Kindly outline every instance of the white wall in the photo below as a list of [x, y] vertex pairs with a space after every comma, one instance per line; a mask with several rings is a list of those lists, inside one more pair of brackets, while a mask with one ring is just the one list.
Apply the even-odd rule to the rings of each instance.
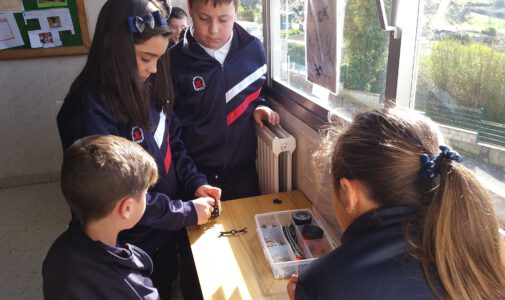
[[[70, 57], [58, 57], [0, 61], [0, 155], [1, 159], [0, 176], [0, 187], [54, 180], [58, 177], [62, 154], [56, 123], [56, 115], [70, 85], [85, 63], [86, 56], [72, 56]], [[88, 23], [90, 32], [94, 32], [96, 21], [99, 11], [105, 0], [85, 0]]]

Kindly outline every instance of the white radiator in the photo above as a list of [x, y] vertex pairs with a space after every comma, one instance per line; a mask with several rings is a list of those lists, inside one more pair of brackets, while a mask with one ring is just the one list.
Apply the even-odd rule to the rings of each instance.
[[257, 138], [258, 142], [257, 157], [257, 165], [260, 190], [262, 194], [267, 194], [288, 191], [292, 190], [292, 154], [296, 147], [296, 142], [295, 138], [284, 130], [280, 125], [276, 126], [267, 125], [262, 128], [256, 127]]

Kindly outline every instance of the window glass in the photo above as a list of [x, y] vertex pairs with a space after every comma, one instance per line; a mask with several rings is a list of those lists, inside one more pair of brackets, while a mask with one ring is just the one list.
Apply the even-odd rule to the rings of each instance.
[[[170, 7], [177, 7], [183, 9], [189, 16], [188, 9], [188, 4], [187, 0], [172, 0], [167, 2], [172, 6]], [[162, 2], [161, 0], [160, 2]]]
[[496, 201], [500, 219], [505, 221], [505, 52], [505, 1], [485, 0], [462, 1], [456, 0], [447, 1], [425, 0], [417, 46], [418, 56], [418, 70], [415, 94], [415, 107], [442, 125], [442, 131], [453, 146], [465, 156], [467, 165], [493, 194]]
[[[330, 5], [338, 5], [336, 9], [337, 21], [335, 32], [337, 40], [337, 92], [333, 93], [307, 80], [306, 51], [306, 36], [319, 36], [317, 31], [308, 33], [306, 23], [308, 2], [317, 0], [281, 0], [271, 1], [271, 5], [272, 63], [272, 79], [299, 93], [329, 110], [336, 110], [350, 117], [359, 110], [366, 107], [379, 107], [383, 104], [388, 46], [388, 34], [380, 29], [375, 0], [326, 1]], [[390, 11], [391, 0], [385, 1], [387, 10]], [[325, 13], [324, 8], [316, 14], [323, 17]]]
[[238, 23], [246, 30], [252, 35], [256, 37], [263, 42], [263, 0], [241, 0], [239, 9], [238, 18]]

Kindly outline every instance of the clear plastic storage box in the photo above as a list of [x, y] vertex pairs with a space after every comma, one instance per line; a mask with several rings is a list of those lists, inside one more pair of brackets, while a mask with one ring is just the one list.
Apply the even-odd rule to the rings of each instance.
[[[292, 274], [297, 274], [311, 262], [318, 258], [327, 254], [337, 246], [329, 236], [325, 228], [311, 210], [307, 209], [301, 209], [299, 210], [291, 210], [259, 214], [255, 215], [256, 228], [261, 245], [266, 258], [270, 265], [275, 278], [284, 278], [288, 277]], [[296, 225], [293, 218], [294, 212], [308, 212], [311, 216], [311, 220], [310, 224], [316, 225], [323, 230], [323, 236], [319, 239], [307, 239], [302, 236], [302, 231], [305, 225]], [[291, 239], [291, 243], [296, 242], [295, 246], [291, 245], [289, 239]], [[289, 236], [293, 237], [292, 240]]]

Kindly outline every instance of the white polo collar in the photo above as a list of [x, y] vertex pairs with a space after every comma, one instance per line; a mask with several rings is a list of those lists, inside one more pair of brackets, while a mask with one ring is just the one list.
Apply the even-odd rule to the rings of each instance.
[[[221, 64], [223, 64], [230, 49], [233, 36], [233, 30], [229, 39], [223, 46], [218, 49], [213, 49], [206, 47], [197, 41], [197, 42], [210, 56], [214, 58]], [[194, 38], [194, 27], [191, 27], [191, 33]]]

